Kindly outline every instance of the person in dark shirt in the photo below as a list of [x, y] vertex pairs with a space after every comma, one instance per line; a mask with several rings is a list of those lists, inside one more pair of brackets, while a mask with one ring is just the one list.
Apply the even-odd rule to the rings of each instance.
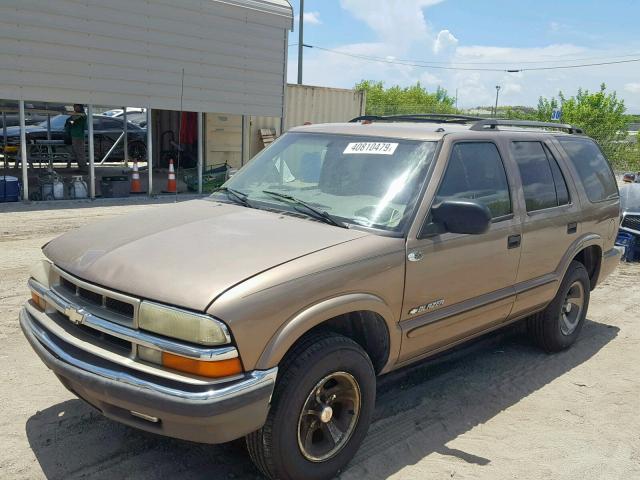
[[70, 137], [73, 154], [80, 170], [87, 171], [87, 166], [85, 150], [85, 132], [87, 125], [87, 118], [84, 112], [84, 106], [81, 104], [74, 104], [74, 112], [69, 118], [66, 123], [65, 128], [68, 132]]

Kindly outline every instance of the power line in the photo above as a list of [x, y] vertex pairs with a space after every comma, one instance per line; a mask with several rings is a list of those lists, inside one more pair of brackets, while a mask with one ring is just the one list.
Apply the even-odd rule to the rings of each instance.
[[[356, 54], [326, 48], [314, 45], [307, 44], [303, 44], [303, 47], [315, 49], [362, 60], [380, 63], [385, 63], [393, 65], [412, 66], [412, 67], [460, 71], [481, 71], [515, 73], [529, 71], [533, 71], [578, 68], [640, 62], [640, 58], [602, 62], [571, 65], [561, 65], [536, 67], [516, 68], [490, 68], [468, 67], [445, 66], [431, 62], [400, 60]], [[451, 65], [458, 65], [454, 63]]]

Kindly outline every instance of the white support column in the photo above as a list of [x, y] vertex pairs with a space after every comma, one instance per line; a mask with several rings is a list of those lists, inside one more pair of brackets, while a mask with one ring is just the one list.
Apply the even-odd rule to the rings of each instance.
[[198, 179], [198, 193], [202, 195], [203, 185], [203, 177], [204, 155], [204, 116], [202, 112], [197, 112], [197, 120], [198, 142], [197, 148], [198, 152], [198, 161], [197, 165]]
[[95, 200], [95, 157], [94, 140], [93, 117], [93, 105], [89, 104], [87, 108], [88, 141], [89, 151], [89, 182], [90, 198]]
[[153, 139], [152, 116], [152, 110], [150, 106], [147, 109], [147, 153], [148, 161], [147, 159], [148, 177], [148, 195], [152, 197], [153, 187]]
[[29, 199], [28, 172], [28, 158], [27, 153], [26, 132], [25, 111], [24, 100], [19, 100], [19, 112], [20, 134], [21, 156], [22, 175], [23, 195], [23, 200], [26, 201]]
[[3, 157], [4, 167], [7, 168], [8, 166], [8, 162], [7, 157], [6, 148], [8, 144], [7, 121], [6, 116], [6, 112], [2, 111], [3, 127]]
[[129, 160], [128, 153], [128, 128], [127, 111], [127, 107], [123, 107], [123, 116], [124, 124], [123, 122], [124, 127], [123, 129], [124, 137], [123, 141], [124, 149], [124, 161], [126, 166], [128, 167]]

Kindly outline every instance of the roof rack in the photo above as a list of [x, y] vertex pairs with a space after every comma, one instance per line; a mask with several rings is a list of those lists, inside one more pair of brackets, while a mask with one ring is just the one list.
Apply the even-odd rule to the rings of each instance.
[[362, 121], [373, 121], [388, 122], [408, 122], [441, 123], [451, 123], [464, 124], [472, 122], [476, 122], [484, 120], [480, 117], [452, 114], [403, 114], [399, 115], [392, 115], [388, 116], [374, 115], [365, 115], [354, 118], [349, 122], [354, 123]]
[[534, 128], [551, 128], [565, 130], [571, 134], [584, 134], [583, 130], [572, 125], [548, 122], [521, 120], [493, 119], [483, 119], [474, 124], [470, 130], [479, 131], [490, 129], [495, 129], [499, 126], [533, 127]]

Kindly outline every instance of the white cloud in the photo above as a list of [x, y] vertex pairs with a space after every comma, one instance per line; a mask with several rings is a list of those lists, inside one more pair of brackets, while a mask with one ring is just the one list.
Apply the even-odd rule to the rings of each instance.
[[626, 83], [624, 87], [625, 91], [627, 91], [631, 93], [636, 93], [640, 94], [640, 82], [633, 82], [631, 83]]
[[322, 24], [322, 22], [320, 18], [320, 13], [316, 11], [312, 11], [310, 12], [305, 12], [303, 15], [303, 19], [306, 25], [307, 24], [314, 25], [318, 25]]
[[429, 40], [429, 28], [423, 13], [423, 9], [437, 4], [444, 0], [404, 0], [400, 2], [385, 0], [340, 0], [341, 7], [349, 12], [356, 18], [364, 22], [379, 35], [380, 39], [397, 47], [402, 50], [406, 49], [415, 42]]
[[434, 53], [438, 54], [456, 47], [458, 43], [458, 39], [448, 30], [441, 30], [438, 34], [435, 40], [433, 48]]

